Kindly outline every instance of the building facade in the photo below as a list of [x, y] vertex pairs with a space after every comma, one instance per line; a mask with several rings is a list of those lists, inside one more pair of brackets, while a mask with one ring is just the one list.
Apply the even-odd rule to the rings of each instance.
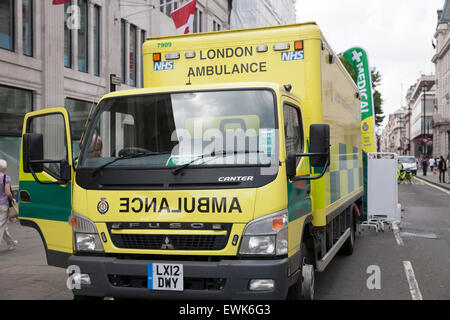
[[438, 22], [435, 35], [436, 41], [436, 53], [432, 60], [436, 68], [436, 78], [437, 88], [436, 93], [437, 107], [437, 111], [433, 118], [434, 144], [434, 156], [437, 157], [441, 156], [450, 158], [450, 1], [446, 0], [444, 6], [443, 10], [438, 11]]
[[413, 86], [409, 89], [406, 97], [407, 103], [407, 115], [408, 123], [404, 124], [410, 128], [408, 138], [410, 145], [410, 149], [409, 154], [413, 156], [418, 157], [425, 155], [429, 156], [433, 156], [433, 151], [434, 131], [432, 125], [433, 118], [436, 114], [436, 98], [435, 89], [436, 77], [433, 75], [422, 75]]
[[[111, 74], [119, 77], [122, 83], [116, 90], [122, 90], [142, 87], [143, 83], [141, 46], [147, 37], [177, 34], [170, 13], [181, 5], [184, 1], [162, 0], [75, 0], [63, 5], [53, 5], [51, 0], [0, 0], [0, 158], [8, 161], [8, 175], [12, 176], [12, 184], [17, 184], [20, 150], [20, 139], [24, 115], [28, 112], [50, 107], [65, 106], [70, 114], [73, 140], [80, 140], [90, 109], [111, 89]], [[230, 0], [198, 0], [194, 24], [194, 32], [215, 31], [229, 29]]]
[[296, 0], [233, 0], [230, 21], [230, 29], [239, 29], [261, 27], [277, 25], [291, 24], [296, 22]]
[[388, 116], [389, 120], [387, 124], [383, 130], [381, 134], [380, 141], [380, 148], [381, 152], [395, 153], [399, 155], [407, 155], [409, 146], [408, 141], [407, 123], [406, 119], [407, 109], [403, 107]]

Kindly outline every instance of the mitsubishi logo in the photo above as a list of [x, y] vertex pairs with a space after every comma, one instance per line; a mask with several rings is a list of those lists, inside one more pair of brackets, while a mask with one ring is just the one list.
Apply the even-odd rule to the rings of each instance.
[[173, 250], [175, 249], [173, 245], [171, 244], [170, 243], [170, 239], [167, 237], [166, 237], [163, 244], [162, 243], [161, 250]]

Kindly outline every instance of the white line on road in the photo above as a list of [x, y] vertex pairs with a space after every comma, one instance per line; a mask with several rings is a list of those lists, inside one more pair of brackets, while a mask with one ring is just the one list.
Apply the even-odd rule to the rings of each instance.
[[404, 268], [410, 290], [412, 299], [415, 300], [423, 300], [418, 284], [416, 280], [412, 266], [410, 261], [403, 261]]
[[422, 183], [439, 190], [449, 195], [450, 195], [450, 191], [449, 191], [445, 189], [435, 185], [427, 182], [428, 181], [422, 180], [424, 179], [416, 178], [422, 182]]
[[399, 228], [397, 223], [393, 223], [392, 225], [393, 231], [394, 236], [398, 245], [400, 246], [404, 246], [403, 240], [402, 239], [400, 235]]

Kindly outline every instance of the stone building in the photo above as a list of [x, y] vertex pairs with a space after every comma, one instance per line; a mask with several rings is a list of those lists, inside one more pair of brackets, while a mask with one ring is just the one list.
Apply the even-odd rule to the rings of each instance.
[[395, 153], [399, 155], [406, 155], [408, 151], [407, 128], [406, 120], [405, 116], [407, 112], [404, 106], [388, 116], [389, 120], [387, 124], [383, 130], [380, 139], [380, 152], [386, 152]]
[[[170, 13], [184, 3], [180, 0], [75, 0], [63, 5], [53, 5], [51, 0], [0, 0], [0, 158], [7, 159], [9, 167], [7, 173], [12, 176], [13, 184], [17, 184], [22, 124], [25, 113], [50, 107], [65, 106], [69, 111], [74, 140], [80, 139], [90, 109], [102, 96], [110, 91], [110, 76], [115, 75], [121, 78], [122, 84], [116, 90], [123, 90], [142, 86], [142, 62], [141, 45], [147, 37], [176, 34], [175, 28]], [[229, 29], [230, 0], [198, 0], [194, 24], [194, 32], [202, 32]]]
[[442, 156], [450, 158], [450, 1], [446, 0], [444, 6], [443, 10], [438, 11], [438, 22], [435, 35], [436, 41], [436, 53], [432, 60], [436, 68], [436, 80], [437, 88], [436, 93], [437, 107], [437, 111], [433, 118], [433, 129], [434, 133], [433, 146], [434, 150], [433, 155], [436, 157]]
[[424, 155], [432, 156], [433, 152], [434, 130], [432, 126], [432, 122], [433, 118], [436, 114], [436, 106], [435, 85], [436, 79], [434, 75], [422, 75], [413, 86], [409, 89], [406, 97], [407, 103], [407, 113], [410, 115], [406, 117], [409, 121], [404, 125], [410, 127], [408, 140], [410, 144], [410, 155], [417, 157]]
[[237, 29], [261, 27], [277, 25], [291, 24], [296, 22], [296, 0], [233, 0], [230, 21], [230, 29]]

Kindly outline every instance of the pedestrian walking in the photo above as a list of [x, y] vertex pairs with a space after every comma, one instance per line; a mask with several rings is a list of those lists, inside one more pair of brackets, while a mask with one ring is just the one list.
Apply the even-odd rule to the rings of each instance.
[[[446, 164], [447, 170], [450, 166], [450, 156], [448, 156], [446, 162]], [[448, 182], [450, 185], [450, 180]]]
[[445, 183], [445, 173], [447, 170], [447, 166], [446, 162], [443, 157], [444, 156], [440, 156], [440, 160], [438, 165], [439, 173], [439, 182], [441, 183]]
[[0, 159], [0, 245], [3, 240], [5, 240], [9, 250], [13, 250], [19, 242], [13, 239], [10, 234], [8, 230], [8, 225], [7, 225], [9, 218], [8, 214], [8, 210], [10, 206], [10, 201], [12, 201], [13, 197], [10, 186], [11, 181], [10, 177], [6, 175], [7, 163], [5, 160]]
[[426, 176], [427, 175], [428, 163], [428, 159], [429, 158], [425, 157], [422, 162], [423, 176]]
[[434, 158], [430, 158], [428, 162], [429, 163], [430, 171], [433, 172], [434, 162], [435, 161]]

